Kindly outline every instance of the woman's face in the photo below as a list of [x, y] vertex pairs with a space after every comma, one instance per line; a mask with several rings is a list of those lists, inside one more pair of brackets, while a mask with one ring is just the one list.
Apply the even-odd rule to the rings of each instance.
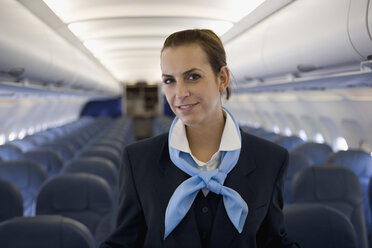
[[167, 100], [174, 113], [180, 118], [185, 125], [190, 126], [195, 126], [212, 123], [208, 121], [214, 121], [222, 114], [221, 107], [220, 93], [224, 91], [228, 84], [228, 70], [224, 66], [218, 75], [215, 75], [206, 54], [198, 44], [191, 45], [186, 45], [166, 48], [161, 55], [161, 62], [162, 78], [164, 85], [164, 89]]

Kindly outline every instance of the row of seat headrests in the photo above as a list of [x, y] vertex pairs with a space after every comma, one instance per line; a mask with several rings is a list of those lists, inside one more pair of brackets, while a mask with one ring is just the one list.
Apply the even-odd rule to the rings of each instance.
[[[59, 175], [50, 179], [43, 184], [37, 197], [36, 211], [37, 216], [42, 215], [58, 215], [72, 219], [84, 225], [88, 231], [82, 231], [93, 237], [94, 243], [98, 246], [110, 233], [113, 229], [115, 222], [117, 203], [116, 203], [111, 189], [107, 182], [100, 177], [84, 173], [79, 173], [75, 174], [69, 174]], [[1, 230], [4, 232], [1, 227], [6, 226], [8, 222], [13, 223], [16, 216], [22, 216], [22, 196], [14, 185], [4, 180], [0, 180], [0, 197], [8, 202], [0, 207], [0, 217], [4, 218], [3, 214], [8, 212], [13, 214], [13, 216], [8, 216], [7, 220], [0, 222], [0, 236], [2, 236]], [[34, 233], [42, 232], [40, 227], [35, 226]], [[39, 242], [35, 237], [31, 240], [31, 244], [35, 244]], [[30, 217], [23, 217], [25, 218], [38, 220], [40, 218]], [[58, 243], [51, 242], [53, 247], [57, 247]], [[23, 222], [22, 218], [18, 218], [18, 221]], [[13, 239], [8, 242], [18, 242]], [[45, 218], [43, 222], [49, 222]], [[17, 228], [24, 230], [22, 226]], [[14, 230], [16, 234], [19, 230]], [[45, 238], [49, 241], [49, 236]], [[30, 246], [34, 248], [39, 246]]]

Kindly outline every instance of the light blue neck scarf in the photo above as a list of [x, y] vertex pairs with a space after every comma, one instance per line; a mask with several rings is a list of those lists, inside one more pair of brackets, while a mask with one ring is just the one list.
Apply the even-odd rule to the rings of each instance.
[[[170, 139], [175, 125], [178, 120], [176, 116], [171, 126], [168, 139], [169, 139], [169, 152], [171, 161], [180, 169], [191, 176], [191, 177], [179, 185], [170, 199], [165, 214], [165, 232], [164, 239], [168, 236], [181, 221], [184, 217], [192, 205], [199, 190], [203, 188], [206, 188], [215, 193], [223, 196], [224, 205], [229, 218], [232, 223], [240, 234], [242, 232], [245, 221], [248, 214], [248, 207], [246, 203], [236, 191], [223, 185], [228, 173], [233, 169], [237, 162], [240, 154], [240, 149], [229, 151], [222, 151], [221, 162], [219, 168], [209, 171], [203, 171], [198, 169], [195, 162], [189, 153], [185, 153], [170, 146]], [[233, 120], [240, 139], [241, 141], [241, 136], [238, 124], [228, 110], [223, 109], [229, 114]]]

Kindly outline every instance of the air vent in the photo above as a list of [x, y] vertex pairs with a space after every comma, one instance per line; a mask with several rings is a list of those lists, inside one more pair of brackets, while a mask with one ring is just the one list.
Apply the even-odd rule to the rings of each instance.
[[318, 67], [314, 65], [308, 64], [299, 64], [298, 66], [297, 64], [297, 69], [298, 71], [303, 73], [310, 72], [320, 69], [322, 68], [320, 67]]

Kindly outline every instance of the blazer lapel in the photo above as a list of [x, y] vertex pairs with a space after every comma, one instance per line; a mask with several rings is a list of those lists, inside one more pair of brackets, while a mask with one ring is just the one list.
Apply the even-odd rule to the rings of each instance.
[[[169, 201], [175, 190], [179, 185], [190, 177], [190, 176], [181, 170], [171, 162], [169, 155], [168, 146], [168, 139], [166, 139], [161, 150], [162, 151], [159, 157], [158, 164], [161, 174], [159, 182], [155, 187], [156, 187], [159, 194], [159, 198], [162, 199], [161, 203], [162, 205], [161, 207], [164, 211], [164, 215]], [[164, 247], [190, 247], [201, 248], [200, 238], [193, 208], [192, 206], [188, 212], [179, 224], [170, 234], [164, 241]], [[165, 225], [164, 218], [161, 223], [163, 232], [162, 235], [164, 235]]]
[[[238, 162], [234, 168], [230, 172], [226, 178], [224, 185], [237, 191], [244, 199], [243, 195], [248, 195], [249, 185], [248, 175], [254, 172], [256, 166], [248, 148], [246, 137], [242, 132], [242, 146], [241, 151]], [[210, 247], [229, 247], [229, 246], [239, 234], [239, 233], [234, 226], [230, 220], [228, 216], [224, 206], [223, 197], [221, 197], [219, 201], [215, 218], [211, 234], [211, 240]], [[249, 214], [249, 204], [248, 206], [248, 216]]]

